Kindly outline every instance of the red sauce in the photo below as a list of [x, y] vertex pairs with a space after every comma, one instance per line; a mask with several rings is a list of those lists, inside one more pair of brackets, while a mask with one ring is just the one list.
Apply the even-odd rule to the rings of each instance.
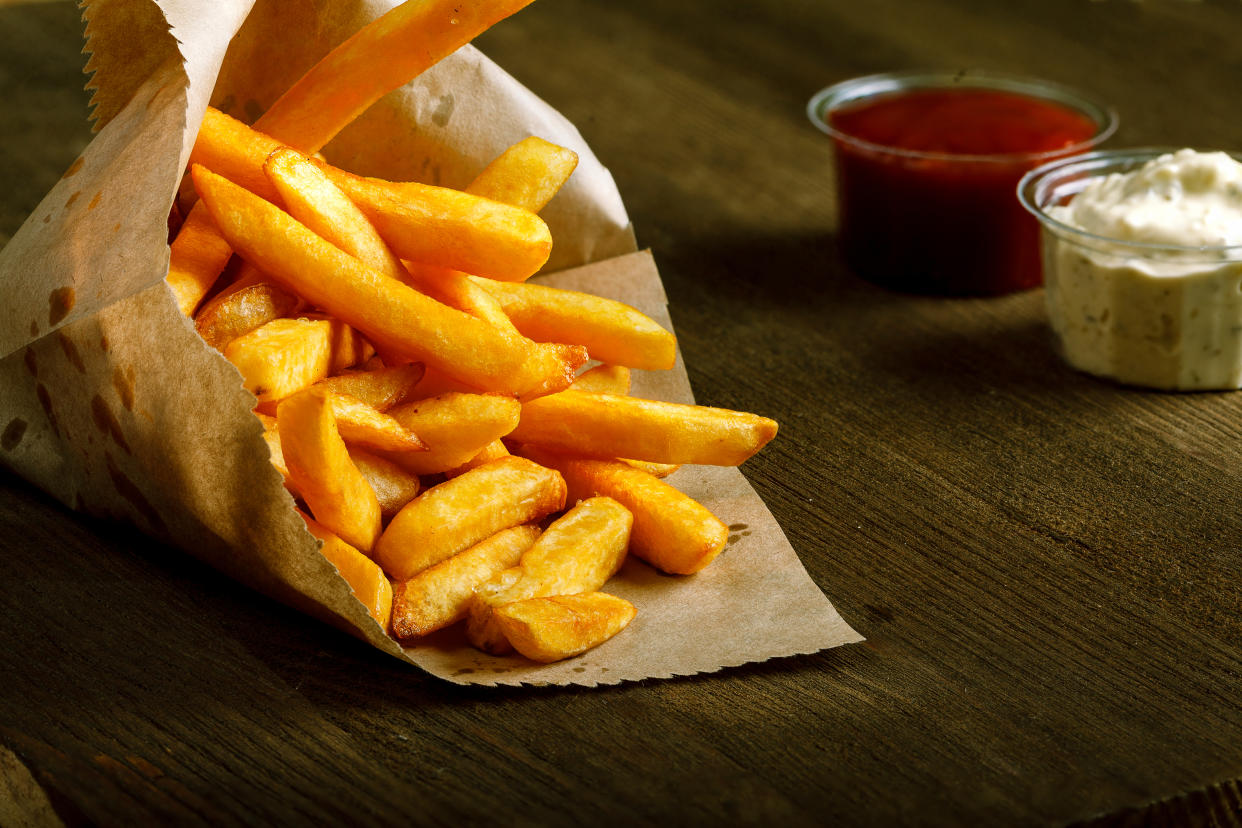
[[[1038, 222], [1020, 206], [1014, 191], [1021, 176], [1038, 164], [1070, 152], [1099, 133], [1097, 122], [1068, 106], [1035, 97], [987, 89], [955, 88], [902, 91], [844, 107], [829, 114], [829, 126], [857, 141], [836, 138], [837, 184], [840, 196], [840, 244], [847, 263], [863, 277], [892, 288], [922, 293], [973, 295], [999, 294], [1035, 287], [1041, 283]], [[909, 152], [982, 158], [919, 156]], [[858, 141], [891, 149], [867, 147]]]

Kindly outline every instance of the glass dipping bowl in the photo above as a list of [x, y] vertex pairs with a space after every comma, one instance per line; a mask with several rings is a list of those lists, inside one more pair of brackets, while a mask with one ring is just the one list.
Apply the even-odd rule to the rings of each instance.
[[[1016, 186], [1025, 173], [1047, 161], [1088, 151], [1110, 137], [1118, 126], [1116, 112], [1068, 88], [1040, 80], [989, 73], [896, 72], [856, 78], [823, 89], [808, 102], [809, 120], [833, 139], [839, 219], [838, 236], [843, 258], [853, 271], [871, 282], [906, 292], [942, 295], [998, 295], [1035, 287], [1041, 283], [1038, 225], [1013, 198]], [[899, 140], [860, 134], [841, 120], [856, 117], [867, 107], [892, 101], [932, 99], [937, 94], [947, 101], [972, 95], [974, 100], [1004, 101], [1000, 115], [988, 115], [1002, 145], [1017, 143], [1041, 113], [1046, 124], [1065, 119], [1074, 125], [1073, 135], [1055, 149], [1032, 151], [961, 151], [959, 145], [977, 144], [981, 134], [968, 123], [950, 116], [947, 123], [933, 124], [925, 111], [909, 112], [897, 126], [906, 131]], [[932, 129], [921, 149], [904, 148], [912, 131]]]
[[[1049, 321], [1062, 357], [1076, 369], [1125, 384], [1163, 390], [1221, 390], [1242, 388], [1242, 246], [1183, 246], [1114, 239], [1081, 230], [1064, 222], [1057, 213], [1097, 177], [1130, 172], [1176, 148], [1143, 148], [1098, 152], [1048, 163], [1028, 173], [1018, 185], [1019, 202], [1041, 223], [1045, 293]], [[1235, 160], [1242, 161], [1242, 155], [1230, 153]]]

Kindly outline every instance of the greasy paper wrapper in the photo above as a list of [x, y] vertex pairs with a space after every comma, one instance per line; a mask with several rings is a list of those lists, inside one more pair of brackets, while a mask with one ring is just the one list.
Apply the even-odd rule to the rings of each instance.
[[[598, 684], [697, 673], [860, 641], [810, 579], [774, 519], [737, 469], [687, 466], [669, 479], [731, 525], [729, 545], [717, 561], [695, 576], [669, 578], [632, 559], [605, 589], [636, 604], [639, 615], [623, 633], [581, 657], [546, 666], [478, 653], [453, 629], [406, 649], [384, 635], [308, 533], [268, 456], [250, 394], [231, 365], [201, 341], [164, 286], [168, 260], [165, 223], [205, 107], [209, 102], [250, 122], [319, 57], [392, 4], [376, 2], [226, 0], [197, 5], [169, 0], [89, 0], [85, 6], [97, 135], [0, 254], [0, 457], [17, 472], [75, 509], [127, 521], [260, 590], [453, 682], [487, 684]], [[578, 171], [543, 213], [557, 242], [543, 282], [588, 291], [632, 304], [672, 329], [653, 257], [637, 250], [615, 183], [567, 121], [475, 50], [468, 46], [371, 109], [324, 150], [332, 162], [360, 173], [460, 187], [503, 149], [531, 133], [572, 148], [582, 156]], [[635, 372], [634, 395], [691, 402], [691, 392], [681, 360], [672, 372]]]

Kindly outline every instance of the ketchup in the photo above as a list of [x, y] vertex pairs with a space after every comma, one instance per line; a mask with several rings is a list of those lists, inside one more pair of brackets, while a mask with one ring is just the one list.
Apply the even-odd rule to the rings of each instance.
[[849, 266], [867, 279], [895, 289], [921, 293], [968, 295], [995, 295], [1031, 288], [1041, 284], [1038, 222], [1022, 209], [1014, 191], [1023, 174], [1043, 162], [1079, 151], [1102, 131], [1098, 122], [1070, 106], [1042, 98], [989, 88], [951, 87], [899, 91], [849, 104], [830, 112], [825, 119], [835, 138], [840, 212], [840, 247]]

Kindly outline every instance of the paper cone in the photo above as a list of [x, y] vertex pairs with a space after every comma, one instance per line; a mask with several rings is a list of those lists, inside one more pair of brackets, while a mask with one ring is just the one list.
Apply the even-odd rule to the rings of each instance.
[[[379, 648], [453, 682], [490, 684], [546, 683], [592, 685], [700, 672], [859, 641], [808, 576], [769, 512], [736, 469], [686, 468], [669, 479], [736, 528], [730, 545], [717, 561], [697, 576], [673, 578], [631, 561], [607, 589], [634, 602], [640, 614], [626, 632], [579, 658], [547, 666], [477, 653], [451, 630], [405, 650], [388, 638], [317, 548], [270, 462], [250, 395], [235, 368], [201, 341], [164, 286], [168, 262], [166, 219], [207, 102], [249, 121], [327, 51], [391, 5], [387, 3], [274, 2], [154, 3], [137, 0], [89, 0], [85, 6], [98, 134], [0, 254], [0, 459], [72, 508], [127, 521], [263, 592], [350, 631]], [[532, 133], [576, 150], [582, 159], [576, 175], [544, 212], [556, 243], [547, 283], [609, 296], [634, 305], [672, 329], [652, 256], [634, 250], [633, 235], [613, 180], [568, 122], [471, 47], [467, 46], [374, 107], [324, 150], [335, 164], [361, 173], [461, 187], [507, 146]], [[681, 360], [673, 372], [635, 372], [635, 395], [692, 401]]]

